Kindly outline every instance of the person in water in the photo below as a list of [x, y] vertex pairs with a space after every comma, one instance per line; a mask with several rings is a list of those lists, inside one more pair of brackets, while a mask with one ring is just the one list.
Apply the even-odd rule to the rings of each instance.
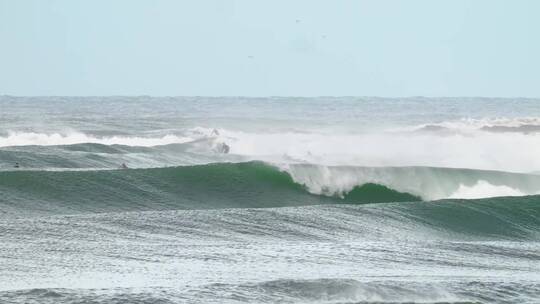
[[215, 151], [219, 153], [228, 154], [230, 151], [230, 146], [225, 143], [221, 143], [216, 146]]
[[20, 166], [18, 162], [16, 162], [14, 166], [14, 168], [20, 168]]
[[122, 163], [120, 167], [120, 169], [128, 169], [128, 166], [124, 163]]

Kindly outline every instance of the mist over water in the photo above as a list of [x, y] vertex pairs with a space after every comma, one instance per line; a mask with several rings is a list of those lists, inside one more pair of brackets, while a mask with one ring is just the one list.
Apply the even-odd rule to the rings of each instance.
[[0, 285], [0, 303], [242, 303], [538, 303], [540, 293], [540, 99], [434, 98], [417, 97], [400, 99], [343, 97], [296, 98], [110, 97], [0, 97]]

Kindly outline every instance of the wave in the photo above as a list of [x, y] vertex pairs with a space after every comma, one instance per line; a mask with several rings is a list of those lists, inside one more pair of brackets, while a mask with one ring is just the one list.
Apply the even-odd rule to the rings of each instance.
[[[540, 138], [538, 134], [480, 132], [447, 134], [443, 132], [404, 132], [388, 131], [366, 132], [355, 130], [313, 130], [309, 132], [302, 132], [295, 130], [271, 133], [248, 132], [224, 129], [217, 129], [216, 139], [226, 143], [230, 146], [230, 153], [251, 160], [259, 160], [268, 162], [305, 163], [312, 163], [330, 166], [422, 166], [467, 168], [521, 172], [528, 172], [540, 170]], [[197, 128], [197, 133], [203, 136], [210, 136], [214, 129]], [[515, 149], [526, 145], [527, 149]]]
[[0, 190], [4, 195], [0, 198], [1, 210], [7, 213], [39, 213], [56, 214], [98, 212], [185, 209], [201, 209], [235, 207], [268, 207], [306, 204], [306, 200], [313, 202], [314, 197], [306, 199], [308, 193], [304, 191], [302, 186], [293, 182], [289, 175], [263, 163], [240, 163], [236, 164], [217, 163], [207, 165], [142, 169], [87, 171], [8, 171], [0, 172]]
[[[90, 213], [101, 212], [181, 209], [209, 209], [239, 207], [273, 207], [330, 204], [343, 204], [393, 202], [405, 202], [451, 198], [474, 198], [517, 194], [532, 195], [540, 191], [540, 176], [501, 172], [457, 169], [412, 167], [396, 168], [331, 167], [309, 165], [288, 165], [280, 167], [259, 162], [240, 163], [216, 163], [204, 165], [178, 167], [120, 170], [84, 171], [0, 171], [1, 210], [5, 215]], [[505, 192], [508, 188], [514, 192]]]
[[528, 134], [532, 134], [540, 132], [540, 117], [521, 117], [511, 118], [501, 117], [499, 118], [484, 118], [478, 119], [468, 118], [464, 118], [460, 120], [452, 121], [447, 121], [436, 123], [423, 124], [419, 126], [406, 128], [406, 130], [436, 132], [462, 132], [469, 133], [472, 131], [482, 131], [498, 133], [510, 132]]
[[[461, 284], [444, 282], [432, 283], [389, 281], [379, 281], [363, 282], [351, 279], [322, 278], [324, 279], [283, 279], [253, 283], [236, 284], [230, 283], [217, 283], [194, 287], [188, 289], [164, 287], [140, 288], [88, 289], [48, 288], [6, 291], [0, 292], [0, 300], [17, 303], [23, 299], [28, 302], [51, 303], [79, 303], [83, 302], [100, 303], [177, 303], [184, 302], [188, 299], [199, 299], [195, 302], [208, 303], [227, 302], [236, 303], [244, 302], [271, 303], [307, 303], [362, 304], [385, 303], [400, 304], [413, 303], [436, 304], [467, 304], [482, 303], [487, 299], [493, 301], [505, 300], [511, 302], [527, 299], [527, 294], [533, 294], [524, 287], [538, 291], [538, 287], [530, 284], [521, 288], [503, 283], [494, 283], [488, 284], [496, 290], [483, 295], [473, 288], [484, 287], [477, 283]], [[520, 291], [519, 295], [515, 291]]]
[[188, 142], [194, 140], [187, 137], [181, 137], [171, 134], [158, 137], [139, 137], [121, 136], [99, 137], [77, 132], [70, 132], [65, 134], [57, 133], [45, 134], [47, 133], [23, 132], [8, 132], [7, 136], [0, 136], [0, 147], [21, 146], [29, 146], [33, 145], [42, 146], [67, 145], [71, 145], [83, 143], [94, 143], [106, 145], [115, 145], [138, 146], [148, 147], [153, 146]]
[[[176, 135], [154, 136], [113, 136], [105, 137], [75, 132], [65, 134], [25, 133], [9, 133], [5, 136], [0, 136], [0, 152], [9, 149], [19, 148], [23, 155], [35, 147], [59, 148], [60, 152], [55, 151], [42, 159], [56, 158], [64, 152], [62, 157], [67, 164], [81, 156], [80, 153], [102, 153], [106, 154], [88, 156], [88, 162], [78, 162], [67, 167], [98, 168], [116, 166], [124, 161], [115, 157], [104, 147], [93, 150], [77, 150], [82, 145], [124, 146], [122, 153], [133, 153], [127, 161], [133, 162], [133, 167], [155, 167], [198, 164], [212, 162], [235, 161], [262, 161], [274, 163], [312, 163], [330, 166], [422, 166], [468, 168], [520, 172], [540, 171], [540, 148], [539, 133], [516, 133], [475, 131], [467, 133], [427, 132], [392, 132], [388, 131], [366, 132], [354, 130], [282, 130], [276, 133], [195, 127], [183, 130]], [[139, 147], [151, 148], [185, 143], [186, 147], [182, 152], [185, 158], [175, 150], [160, 149], [137, 151]], [[35, 156], [39, 169], [42, 162], [38, 152]], [[63, 167], [61, 158], [55, 166]], [[227, 156], [222, 155], [223, 149], [226, 145]], [[6, 163], [12, 164], [14, 156]], [[516, 149], [525, 145], [528, 149]], [[68, 145], [79, 146], [71, 149]], [[103, 159], [102, 163], [93, 160]], [[0, 167], [5, 163], [0, 160]]]
[[210, 138], [180, 143], [145, 147], [113, 144], [107, 145], [96, 143], [85, 143], [69, 145], [49, 146], [13, 146], [0, 149], [0, 170], [14, 170], [14, 164], [18, 163], [20, 169], [31, 170], [65, 170], [70, 169], [74, 170], [81, 169], [87, 170], [110, 169], [118, 168], [123, 162], [131, 168], [149, 168], [166, 167], [172, 164], [181, 165], [192, 165], [228, 161], [241, 162], [242, 158], [237, 156], [220, 153], [219, 148], [220, 142]]
[[465, 169], [422, 167], [365, 167], [343, 166], [329, 166], [297, 164], [282, 165], [281, 169], [290, 174], [295, 182], [304, 185], [311, 193], [330, 196], [345, 197], [353, 193], [353, 190], [362, 185], [369, 184], [383, 185], [395, 191], [412, 194], [425, 200], [436, 200], [448, 198], [482, 198], [502, 196], [511, 196], [534, 195], [540, 193], [540, 176], [533, 174], [525, 174], [496, 171]]

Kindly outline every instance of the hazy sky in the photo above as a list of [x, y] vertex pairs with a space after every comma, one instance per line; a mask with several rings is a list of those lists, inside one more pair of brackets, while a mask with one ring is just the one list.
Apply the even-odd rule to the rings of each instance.
[[186, 95], [307, 96], [330, 95], [389, 96], [513, 96], [540, 97], [540, 1], [473, 0], [333, 1], [255, 1], [99, 0], [0, 0], [0, 94], [23, 95]]

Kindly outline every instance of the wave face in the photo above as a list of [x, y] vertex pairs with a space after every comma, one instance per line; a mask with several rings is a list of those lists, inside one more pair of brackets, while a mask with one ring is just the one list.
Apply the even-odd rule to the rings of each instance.
[[305, 204], [304, 200], [308, 193], [303, 190], [302, 186], [293, 182], [290, 176], [262, 163], [240, 163], [236, 164], [214, 164], [195, 166], [123, 170], [79, 171], [12, 171], [2, 172], [2, 191], [8, 194], [2, 199], [3, 203], [25, 211], [42, 209], [50, 212], [56, 209], [61, 213], [70, 212], [99, 212], [174, 209], [198, 209], [240, 207], [267, 207]]
[[364, 203], [369, 202], [419, 200], [415, 196], [393, 190], [381, 185], [369, 184], [360, 184], [342, 199], [338, 197], [313, 195], [306, 186], [294, 181], [291, 175], [273, 166], [257, 162], [247, 163], [223, 163], [193, 166], [123, 170], [77, 171], [12, 171], [0, 172], [2, 179], [0, 188], [5, 195], [0, 201], [5, 206], [4, 210], [11, 210], [23, 212], [42, 211], [50, 213], [131, 211], [173, 209], [198, 209], [244, 207], [271, 207], [350, 202]]
[[540, 99], [456, 98], [408, 98], [396, 99], [340, 97], [301, 98], [105, 97], [0, 97], [0, 122], [0, 303], [482, 303], [539, 303], [540, 289]]
[[514, 196], [533, 195], [540, 192], [540, 176], [536, 175], [474, 170], [414, 167], [382, 168], [347, 167], [332, 167], [309, 165], [288, 165], [282, 168], [259, 162], [223, 163], [177, 167], [122, 170], [77, 171], [8, 171], [0, 172], [1, 179], [0, 188], [4, 195], [0, 200], [4, 214], [37, 212], [54, 213], [107, 212], [176, 209], [206, 209], [240, 207], [270, 207], [350, 203], [406, 202], [451, 198], [480, 198], [500, 196]]

